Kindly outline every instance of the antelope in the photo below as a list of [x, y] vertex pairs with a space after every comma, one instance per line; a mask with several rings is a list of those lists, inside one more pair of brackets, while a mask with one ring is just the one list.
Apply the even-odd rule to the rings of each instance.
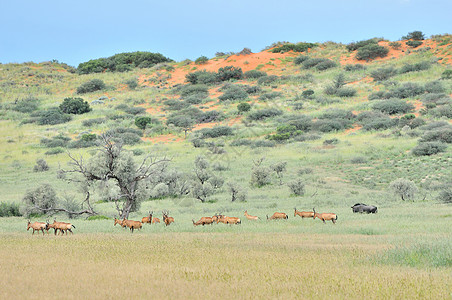
[[241, 224], [241, 222], [240, 218], [236, 217], [225, 217], [226, 223], [227, 224]]
[[244, 214], [248, 220], [257, 220], [260, 219], [256, 216], [249, 215], [247, 212], [247, 209], [244, 213]]
[[269, 218], [267, 214], [267, 220], [280, 219], [288, 219], [288, 215], [284, 213], [276, 212]]
[[60, 222], [61, 224], [60, 231], [61, 229], [62, 233], [63, 236], [65, 231], [66, 235], [68, 234], [67, 231], [71, 232], [72, 235], [73, 233], [71, 229], [73, 228], [71, 227], [76, 228], [73, 224], [70, 223]]
[[116, 226], [116, 224], [120, 224], [119, 225], [124, 228], [123, 221], [120, 220], [116, 218], [114, 220], [114, 226]]
[[196, 222], [193, 221], [195, 220], [192, 220], [194, 225], [196, 226], [200, 225], [204, 225], [203, 226], [207, 224], [208, 225], [212, 225], [214, 221], [213, 218], [209, 217], [202, 217], [201, 219]]
[[333, 213], [316, 213], [314, 208], [313, 207], [314, 214], [314, 218], [313, 216], [314, 220], [316, 217], [322, 220], [325, 225], [327, 223], [324, 221], [332, 221], [334, 225], [335, 224], [337, 219], [337, 215]]
[[226, 223], [226, 219], [227, 217], [223, 215], [219, 214], [221, 215], [215, 215], [213, 218], [217, 224], [220, 222], [224, 223], [225, 225]]
[[160, 219], [156, 217], [155, 216], [152, 220], [152, 223], [160, 223]]
[[27, 232], [31, 227], [33, 230], [32, 236], [33, 234], [34, 236], [35, 231], [42, 231], [42, 232], [44, 236], [44, 230], [48, 230], [48, 223], [41, 222], [37, 222], [31, 223], [29, 219], [28, 221], [27, 228]]
[[294, 213], [294, 217], [298, 216], [297, 215], [303, 218], [303, 219], [306, 218], [314, 218], [314, 212], [301, 211], [297, 211], [296, 207], [295, 209], [294, 207], [295, 212]]
[[163, 220], [166, 226], [168, 226], [172, 223], [174, 222], [174, 218], [172, 217], [168, 217], [168, 214], [169, 212], [162, 211], [163, 216]]
[[153, 212], [150, 212], [149, 210], [149, 216], [147, 217], [143, 217], [141, 221], [142, 224], [147, 223], [151, 224], [152, 222], [152, 218]]
[[142, 223], [139, 221], [128, 220], [124, 218], [123, 221], [123, 227], [125, 226], [129, 227], [129, 228], [133, 234], [134, 229], [141, 229], [142, 227]]

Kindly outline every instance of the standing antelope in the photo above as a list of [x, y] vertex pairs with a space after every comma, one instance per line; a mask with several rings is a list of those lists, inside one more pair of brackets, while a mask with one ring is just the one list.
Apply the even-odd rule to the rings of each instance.
[[260, 219], [256, 216], [249, 215], [247, 212], [247, 209], [244, 213], [244, 214], [248, 220], [257, 220]]
[[241, 222], [240, 218], [236, 217], [225, 217], [226, 223], [227, 224], [241, 224]]
[[160, 219], [156, 217], [153, 217], [152, 221], [153, 225], [155, 223], [160, 223]]
[[162, 211], [163, 216], [163, 220], [166, 226], [168, 226], [172, 223], [174, 222], [174, 218], [172, 217], [168, 217], [168, 213], [170, 212], [167, 211]]
[[269, 218], [267, 214], [267, 220], [280, 219], [288, 219], [288, 215], [284, 213], [276, 212]]
[[314, 212], [301, 211], [297, 211], [296, 207], [295, 209], [294, 207], [295, 212], [294, 213], [294, 217], [298, 216], [297, 215], [303, 218], [303, 219], [306, 218], [313, 218], [314, 220]]
[[123, 221], [120, 220], [116, 218], [114, 220], [114, 226], [116, 226], [116, 224], [120, 224], [119, 225], [124, 228]]
[[73, 226], [75, 229], [75, 226], [70, 223], [61, 222], [57, 222], [55, 218], [53, 224], [48, 224], [48, 229], [52, 228], [54, 229], [54, 233], [56, 236], [59, 229], [61, 233], [61, 235], [64, 235], [65, 232], [67, 236], [67, 234], [68, 229], [73, 235], [73, 233], [71, 229]]
[[324, 221], [332, 221], [334, 225], [335, 224], [337, 219], [337, 215], [333, 213], [316, 213], [314, 208], [313, 207], [314, 215], [314, 219], [317, 218], [321, 219], [325, 225], [327, 223]]
[[48, 223], [41, 222], [37, 222], [31, 223], [29, 219], [28, 221], [27, 228], [27, 232], [31, 227], [33, 230], [32, 236], [33, 234], [34, 236], [35, 231], [42, 231], [42, 232], [44, 236], [44, 230], [48, 230]]
[[134, 229], [141, 229], [142, 227], [142, 223], [139, 221], [128, 220], [124, 218], [123, 221], [123, 226], [125, 226], [129, 227], [130, 230], [133, 234]]
[[147, 217], [143, 217], [141, 221], [143, 224], [146, 223], [152, 224], [152, 218], [153, 212], [149, 211], [149, 216]]

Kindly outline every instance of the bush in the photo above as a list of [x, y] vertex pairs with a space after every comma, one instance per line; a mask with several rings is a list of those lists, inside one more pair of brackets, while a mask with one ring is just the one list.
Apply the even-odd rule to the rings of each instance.
[[277, 47], [271, 50], [272, 53], [284, 53], [289, 51], [298, 52], [304, 52], [308, 51], [309, 48], [312, 48], [317, 46], [316, 44], [310, 43], [301, 42], [296, 44], [288, 43], [285, 44]]
[[195, 85], [186, 85], [181, 88], [180, 91], [181, 96], [185, 98], [186, 97], [193, 95], [199, 95], [197, 96], [205, 95], [204, 99], [208, 97], [208, 86], [203, 84], [197, 84]]
[[264, 140], [256, 140], [251, 146], [252, 148], [269, 147], [275, 147], [276, 145], [276, 143], [272, 141]]
[[228, 182], [227, 184], [228, 190], [231, 195], [231, 201], [233, 202], [237, 200], [240, 201], [246, 201], [247, 195], [247, 193], [246, 189], [245, 189], [237, 183], [235, 182]]
[[106, 132], [106, 134], [111, 136], [112, 137], [114, 141], [124, 143], [122, 144], [129, 145], [134, 145], [141, 142], [141, 138], [143, 134], [142, 130], [131, 128], [119, 127], [117, 128], [111, 129]]
[[346, 48], [349, 52], [357, 50], [360, 48], [364, 47], [364, 46], [376, 44], [378, 43], [378, 39], [376, 38], [371, 38], [373, 39], [364, 40], [357, 42], [353, 42], [347, 45]]
[[228, 136], [233, 134], [233, 130], [231, 127], [227, 126], [216, 126], [212, 128], [204, 128], [198, 131], [201, 135], [201, 138], [215, 138], [223, 136]]
[[243, 87], [248, 94], [256, 94], [261, 92], [262, 90], [263, 89], [259, 86], [252, 86], [244, 85]]
[[126, 81], [125, 82], [125, 83], [128, 87], [129, 89], [134, 90], [138, 87], [138, 80], [135, 78], [131, 78], [133, 79], [130, 79]]
[[416, 48], [423, 44], [423, 42], [415, 40], [413, 41], [409, 40], [411, 41], [407, 41], [406, 44], [408, 46], [414, 48]]
[[294, 179], [296, 180], [291, 181], [287, 184], [292, 193], [293, 194], [297, 196], [303, 196], [305, 193], [305, 185], [302, 179], [300, 178]]
[[221, 101], [231, 100], [232, 101], [239, 100], [243, 100], [248, 98], [248, 93], [242, 88], [238, 86], [234, 86], [234, 85], [226, 89], [226, 90], [223, 94], [217, 98]]
[[280, 110], [275, 108], [268, 108], [266, 109], [256, 110], [252, 112], [248, 115], [248, 119], [253, 121], [262, 120], [273, 117], [278, 116], [283, 114], [284, 113]]
[[146, 112], [146, 109], [143, 107], [128, 107], [124, 109], [124, 112], [128, 113], [126, 114], [135, 115], [142, 114]]
[[31, 113], [37, 110], [39, 106], [39, 100], [36, 98], [30, 96], [24, 99], [17, 101], [12, 105], [11, 109], [22, 113]]
[[68, 115], [63, 113], [59, 108], [49, 108], [49, 109], [41, 111], [39, 111], [33, 115], [37, 117], [37, 123], [40, 125], [54, 125], [68, 122], [71, 120], [71, 116]]
[[438, 198], [441, 202], [448, 204], [451, 204], [452, 202], [452, 190], [449, 186], [449, 188], [442, 189], [439, 193]]
[[87, 101], [85, 101], [81, 98], [65, 98], [59, 107], [62, 112], [69, 114], [81, 114], [89, 112], [92, 110], [89, 105]]
[[43, 214], [41, 210], [37, 209], [36, 207], [43, 209], [48, 209], [53, 208], [57, 205], [58, 199], [56, 193], [51, 185], [47, 184], [42, 184], [42, 185], [34, 189], [27, 191], [22, 200], [24, 204], [24, 213], [23, 211], [24, 216], [28, 217], [32, 214], [36, 214], [40, 215]]
[[15, 203], [0, 202], [0, 217], [17, 217], [22, 216], [21, 211], [20, 213], [19, 205]]
[[424, 62], [421, 62], [413, 64], [406, 64], [401, 68], [399, 72], [403, 74], [404, 73], [419, 71], [427, 70], [431, 67], [431, 63], [427, 61], [422, 61]]
[[392, 190], [396, 195], [400, 196], [403, 201], [410, 199], [413, 199], [415, 195], [418, 191], [418, 189], [415, 184], [415, 183], [409, 180], [401, 178], [400, 178], [391, 182], [389, 186], [390, 190]]
[[364, 65], [360, 64], [347, 64], [346, 66], [345, 64], [344, 70], [349, 72], [352, 71], [366, 70], [368, 68]]
[[82, 121], [82, 125], [86, 127], [91, 127], [95, 125], [102, 124], [106, 122], [106, 119], [104, 118], [95, 118], [93, 119], [86, 119]]
[[267, 76], [263, 76], [258, 79], [257, 84], [260, 85], [269, 85], [277, 80], [278, 80], [278, 76], [274, 75], [269, 75]]
[[405, 40], [424, 40], [425, 38], [424, 34], [420, 31], [414, 31], [409, 33], [405, 36], [402, 36], [402, 39]]
[[71, 148], [85, 148], [92, 147], [97, 145], [97, 135], [95, 134], [91, 134], [87, 133], [89, 134], [83, 134], [80, 139], [69, 143], [68, 147]]
[[181, 110], [190, 106], [190, 104], [184, 101], [182, 101], [174, 99], [168, 99], [170, 100], [166, 100], [162, 103], [167, 107], [163, 108], [166, 110]]
[[45, 155], [54, 155], [59, 154], [65, 152], [62, 148], [58, 147], [57, 148], [53, 148], [45, 152]]
[[217, 73], [204, 70], [200, 71], [186, 74], [186, 81], [192, 84], [214, 84], [218, 82], [219, 81], [219, 77]]
[[370, 76], [375, 80], [373, 81], [381, 81], [386, 80], [391, 77], [397, 74], [397, 70], [394, 67], [390, 66], [391, 67], [381, 68], [377, 69], [370, 72]]
[[76, 89], [77, 94], [81, 94], [93, 92], [105, 89], [106, 87], [105, 83], [101, 80], [99, 79], [93, 79], [89, 81], [84, 83]]
[[389, 46], [395, 50], [399, 50], [401, 48], [402, 44], [400, 42], [394, 41], [396, 42], [391, 42], [390, 41]]
[[204, 103], [202, 102], [206, 99], [206, 95], [201, 93], [202, 94], [194, 94], [184, 98], [184, 102], [190, 104], [194, 105]]
[[313, 129], [317, 131], [323, 132], [327, 133], [325, 132], [339, 131], [344, 129], [347, 128], [346, 123], [341, 120], [335, 119], [331, 120], [327, 119], [322, 119], [324, 120], [318, 120], [317, 122], [313, 123]]
[[360, 60], [364, 60], [368, 61], [374, 59], [378, 57], [384, 57], [388, 55], [389, 49], [385, 47], [381, 46], [377, 44], [370, 44], [359, 48], [356, 55], [356, 59]]
[[402, 100], [394, 99], [388, 99], [390, 100], [386, 100], [380, 101], [378, 102], [373, 105], [373, 109], [377, 110], [390, 115], [410, 112], [414, 110], [414, 106], [410, 103], [408, 103]]
[[385, 130], [393, 127], [397, 125], [398, 124], [397, 119], [393, 119], [386, 116], [386, 117], [375, 118], [364, 123], [363, 128], [363, 130], [367, 131], [376, 130]]
[[71, 138], [65, 136], [61, 134], [60, 134], [50, 139], [45, 138], [41, 139], [40, 143], [47, 147], [51, 148], [56, 147], [65, 147], [70, 140], [71, 142]]
[[302, 97], [308, 99], [312, 99], [312, 96], [313, 98], [315, 92], [313, 91], [315, 90], [309, 89], [308, 90], [304, 90], [302, 93]]
[[242, 79], [243, 75], [243, 72], [241, 68], [232, 66], [225, 66], [225, 67], [218, 69], [218, 77], [220, 81], [227, 81], [233, 79], [239, 80]]
[[340, 97], [352, 97], [356, 95], [357, 91], [355, 89], [346, 87], [342, 87], [342, 88], [337, 89], [335, 94]]
[[447, 146], [446, 144], [439, 142], [427, 142], [423, 143], [420, 143], [414, 148], [412, 150], [413, 155], [418, 156], [428, 156], [443, 152], [446, 150]]
[[386, 95], [387, 98], [393, 97], [398, 98], [407, 98], [416, 96], [421, 94], [425, 92], [425, 88], [416, 83], [412, 83], [408, 82], [409, 83], [405, 83], [401, 86], [397, 87], [393, 89], [389, 92]]
[[261, 166], [255, 166], [252, 171], [251, 178], [251, 185], [256, 185], [254, 186], [261, 187], [267, 185], [271, 183], [271, 170], [269, 167]]
[[315, 67], [317, 70], [321, 71], [336, 67], [336, 63], [334, 61], [327, 59], [317, 64]]
[[243, 102], [239, 104], [238, 103], [237, 108], [239, 113], [242, 114], [242, 113], [250, 111], [251, 107], [251, 105], [249, 103]]
[[135, 120], [135, 125], [139, 128], [143, 130], [150, 126], [147, 125], [154, 124], [159, 124], [160, 122], [151, 118], [152, 117], [137, 117]]
[[444, 105], [440, 106], [431, 110], [430, 113], [433, 116], [438, 118], [445, 117], [451, 119], [452, 117], [452, 105]]
[[309, 131], [312, 127], [313, 123], [310, 117], [306, 115], [296, 114], [292, 114], [294, 115], [289, 115], [282, 118], [277, 122], [283, 124], [285, 123], [289, 125], [294, 126], [297, 130], [306, 131], [304, 132]]
[[257, 79], [261, 77], [267, 76], [267, 73], [263, 71], [255, 70], [252, 70], [245, 72], [243, 75], [244, 78], [249, 79]]
[[36, 161], [36, 165], [33, 167], [33, 171], [36, 172], [44, 172], [49, 170], [49, 167], [47, 163], [44, 159], [39, 159]]
[[430, 81], [432, 82], [427, 82], [424, 87], [425, 91], [428, 93], [436, 93], [434, 94], [444, 93], [446, 90], [443, 85], [440, 81]]
[[294, 60], [294, 64], [297, 65], [301, 64], [305, 61], [309, 59], [309, 56], [304, 55], [301, 55], [297, 56]]
[[438, 129], [425, 132], [424, 134], [419, 141], [420, 143], [427, 142], [433, 142], [435, 141], [445, 143], [452, 143], [452, 125], [451, 127], [447, 126], [449, 127], [443, 127]]
[[274, 91], [272, 92], [268, 92], [264, 94], [260, 95], [258, 99], [262, 101], [264, 101], [274, 99], [283, 95], [281, 94], [283, 93]]
[[302, 63], [303, 68], [306, 69], [315, 68], [321, 71], [324, 70], [335, 67], [336, 65], [336, 63], [328, 59], [324, 58], [309, 58]]
[[447, 69], [449, 70], [445, 70], [441, 75], [441, 79], [445, 79], [444, 80], [448, 79], [452, 79], [452, 69]]
[[198, 57], [195, 61], [195, 64], [198, 65], [205, 64], [209, 61], [208, 57], [204, 56], [202, 56]]

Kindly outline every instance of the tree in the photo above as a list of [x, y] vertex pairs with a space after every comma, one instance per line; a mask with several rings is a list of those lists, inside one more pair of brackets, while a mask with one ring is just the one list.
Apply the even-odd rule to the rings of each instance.
[[149, 179], [162, 173], [166, 168], [169, 161], [166, 157], [159, 159], [148, 155], [139, 165], [134, 161], [132, 153], [123, 150], [122, 143], [115, 142], [111, 136], [104, 134], [100, 135], [101, 147], [97, 152], [88, 162], [84, 161], [83, 157], [77, 158], [69, 153], [71, 160], [69, 170], [61, 170], [62, 174], [70, 176], [65, 179], [72, 182], [79, 182], [85, 191], [89, 200], [90, 187], [94, 187], [95, 183], [100, 183], [100, 187], [106, 190], [104, 194], [114, 201], [120, 218], [128, 218], [130, 212], [138, 210], [140, 205], [141, 201], [147, 197], [146, 190]]
[[193, 197], [199, 200], [203, 203], [207, 201], [208, 197], [211, 195], [223, 185], [224, 181], [223, 179], [213, 174], [210, 170], [210, 166], [208, 161], [204, 156], [200, 155], [195, 159], [194, 166], [195, 164], [194, 171], [193, 182], [191, 186], [191, 190]]
[[153, 123], [153, 119], [152, 121], [151, 117], [143, 116], [141, 117], [137, 117], [135, 120], [135, 125], [139, 128], [143, 130], [145, 130], [148, 125]]
[[271, 167], [276, 174], [279, 180], [279, 184], [282, 185], [282, 182], [283, 174], [286, 170], [287, 164], [287, 162], [278, 162], [271, 166]]
[[402, 39], [405, 40], [424, 40], [425, 38], [424, 34], [420, 31], [415, 31], [408, 33], [407, 36], [403, 36]]
[[88, 112], [92, 110], [90, 107], [88, 102], [83, 100], [83, 99], [78, 97], [74, 98], [70, 97], [71, 98], [65, 98], [59, 107], [62, 112], [69, 114], [82, 114]]
[[418, 189], [414, 182], [411, 181], [406, 179], [400, 178], [395, 180], [390, 183], [389, 188], [404, 201], [408, 199], [413, 199], [415, 195], [418, 191]]
[[231, 196], [231, 201], [233, 202], [237, 200], [241, 201], [245, 201], [247, 196], [247, 193], [245, 189], [237, 183], [235, 182], [228, 182], [227, 184], [229, 192], [230, 192]]

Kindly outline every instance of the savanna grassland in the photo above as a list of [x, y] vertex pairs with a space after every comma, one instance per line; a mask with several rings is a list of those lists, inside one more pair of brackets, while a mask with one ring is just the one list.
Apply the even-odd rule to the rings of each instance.
[[[0, 298], [165, 298], [227, 297], [232, 298], [310, 298], [324, 297], [360, 299], [449, 299], [452, 295], [452, 190], [452, 99], [452, 39], [449, 34], [423, 40], [411, 39], [394, 42], [376, 39], [350, 45], [329, 42], [321, 44], [276, 44], [258, 53], [218, 53], [216, 57], [179, 62], [160, 57], [164, 62], [114, 65], [111, 60], [90, 62], [75, 68], [56, 61], [50, 62], [0, 65], [0, 200], [1, 204], [0, 233]], [[97, 142], [103, 133], [111, 134], [117, 143], [124, 144], [124, 158], [117, 163], [124, 174], [130, 174], [133, 162], [140, 163], [148, 156], [170, 158], [167, 168], [148, 180], [137, 193], [137, 206], [130, 211], [129, 219], [140, 220], [152, 211], [160, 220], [164, 209], [176, 220], [172, 225], [147, 224], [133, 233], [112, 223], [124, 201], [111, 179], [81, 185], [62, 176], [61, 169], [70, 170], [71, 155], [97, 170], [103, 166]], [[55, 219], [75, 224], [74, 235], [63, 236], [26, 231], [27, 221], [43, 221]], [[58, 207], [74, 212], [80, 210], [88, 190], [94, 216], [52, 212], [47, 215], [29, 204], [44, 205], [36, 199], [45, 199], [47, 208]], [[192, 221], [218, 213], [241, 218], [241, 225], [214, 224], [194, 227]], [[294, 217], [294, 207], [299, 210], [337, 213], [337, 223]], [[90, 106], [86, 111], [74, 113], [61, 106], [65, 98], [81, 98]], [[378, 206], [378, 214], [354, 214], [350, 207], [357, 202]], [[358, 60], [356, 55], [372, 55], [359, 49], [369, 44], [386, 55]], [[266, 221], [276, 211], [288, 213], [288, 220]], [[402, 179], [409, 191], [395, 193], [394, 183]], [[261, 218], [256, 221], [246, 220], [244, 210]], [[233, 190], [237, 192], [235, 201], [231, 201]]]

